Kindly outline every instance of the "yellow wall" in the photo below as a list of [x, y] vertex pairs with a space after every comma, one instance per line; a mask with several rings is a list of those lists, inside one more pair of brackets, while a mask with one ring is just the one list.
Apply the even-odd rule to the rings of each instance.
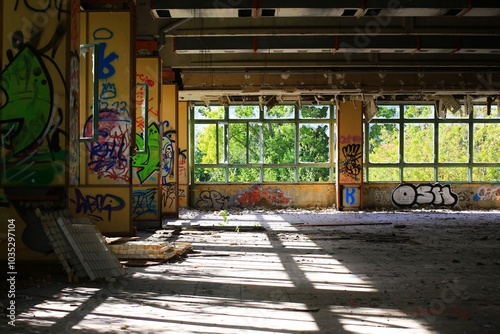
[[1, 42], [1, 72], [0, 91], [3, 96], [0, 101], [8, 101], [0, 107], [0, 133], [4, 133], [0, 146], [0, 185], [64, 186], [66, 179], [66, 159], [68, 152], [67, 124], [69, 116], [68, 112], [66, 83], [69, 54], [68, 49], [68, 15], [65, 7], [61, 8], [52, 1], [47, 8], [44, 1], [39, 9], [36, 2], [28, 6], [22, 1], [2, 1], [3, 9], [0, 13], [3, 32]]
[[496, 184], [464, 184], [428, 183], [380, 184], [364, 184], [363, 189], [364, 207], [376, 210], [399, 209], [406, 209], [410, 208], [419, 209], [423, 209], [435, 207], [448, 208], [452, 208], [458, 210], [488, 210], [493, 209], [498, 210], [500, 207], [500, 185]]
[[271, 208], [286, 208], [290, 207], [307, 208], [332, 208], [335, 204], [335, 184], [289, 184], [237, 185], [214, 184], [210, 185], [195, 185], [191, 201], [193, 207], [202, 210], [221, 210], [233, 207], [246, 208], [258, 207]]
[[[27, 214], [33, 214], [33, 209], [20, 206], [21, 201], [50, 199], [44, 196], [50, 189], [64, 190], [67, 180], [67, 164], [69, 136], [68, 124], [71, 117], [69, 105], [70, 69], [70, 45], [73, 34], [69, 12], [72, 2], [32, 2], [14, 1], [1, 1], [0, 6], [0, 69], [1, 73], [0, 88], [0, 187], [0, 259], [5, 260], [7, 256], [8, 232], [15, 238], [16, 261], [33, 260], [56, 260], [54, 253], [47, 255], [51, 249], [40, 223]], [[16, 198], [9, 197], [11, 193], [16, 193]], [[13, 222], [9, 229], [9, 219]]]
[[363, 145], [362, 128], [363, 124], [362, 113], [362, 101], [339, 101], [337, 111], [337, 195], [337, 199], [338, 207], [342, 209], [359, 209], [362, 205], [362, 194], [361, 186], [363, 178], [363, 167], [362, 163], [363, 155]]
[[178, 217], [178, 212], [178, 161], [176, 153], [178, 150], [178, 135], [177, 131], [178, 123], [177, 113], [178, 101], [178, 91], [176, 85], [162, 85], [162, 99], [161, 116], [163, 120], [162, 131], [162, 158], [161, 164], [162, 174], [161, 178], [162, 192], [161, 208], [162, 216]]
[[[459, 210], [500, 210], [500, 184], [439, 184], [431, 183], [415, 184], [381, 183], [374, 184], [366, 183], [362, 187], [363, 209], [378, 210], [425, 209], [441, 208]], [[260, 207], [267, 208], [284, 208], [288, 207], [301, 208], [326, 208], [337, 207], [336, 196], [336, 184], [280, 184], [238, 185], [216, 184], [197, 185], [193, 186], [191, 207], [202, 210], [221, 210], [233, 207], [242, 208]]]
[[[43, 229], [40, 224], [32, 223], [23, 219], [9, 200], [2, 189], [0, 188], [0, 259], [2, 261], [6, 261], [8, 257], [8, 248], [15, 248], [15, 262], [18, 261], [34, 260], [39, 261], [56, 261], [57, 258], [51, 247]], [[15, 239], [9, 241], [8, 236]]]
[[84, 137], [91, 137], [93, 133], [93, 113], [94, 103], [93, 78], [94, 74], [92, 60], [98, 58], [99, 64], [96, 69], [98, 76], [98, 109], [99, 116], [97, 141], [81, 142], [74, 157], [79, 163], [78, 176], [70, 175], [71, 186], [68, 192], [70, 207], [74, 216], [88, 218], [94, 221], [102, 232], [108, 235], [132, 235], [133, 231], [131, 216], [132, 208], [131, 191], [132, 177], [131, 154], [135, 144], [135, 96], [131, 96], [135, 89], [135, 53], [133, 39], [133, 34], [135, 23], [133, 14], [128, 11], [121, 12], [82, 12], [80, 16], [80, 44], [98, 44], [98, 51], [94, 48], [84, 56], [80, 56], [80, 87], [79, 134]]
[[132, 230], [130, 215], [131, 200], [130, 195], [130, 189], [126, 187], [100, 186], [92, 187], [71, 187], [69, 190], [69, 197], [70, 207], [74, 217], [90, 218], [104, 235], [130, 235]]
[[[132, 155], [132, 179], [133, 183], [132, 196], [132, 220], [158, 220], [160, 217], [160, 212], [161, 190], [160, 186], [161, 176], [160, 164], [161, 160], [161, 134], [163, 122], [159, 113], [160, 109], [161, 87], [160, 72], [161, 74], [161, 60], [157, 57], [141, 57], [136, 59], [136, 81], [137, 85], [136, 92], [136, 145], [138, 149], [145, 152], [137, 152]], [[147, 124], [145, 118], [146, 114], [143, 114], [147, 108]], [[147, 131], [147, 142], [145, 142], [145, 131]]]
[[[130, 152], [134, 144], [134, 138], [133, 134], [135, 130], [133, 122], [135, 110], [130, 94], [135, 81], [134, 69], [135, 59], [131, 53], [131, 14], [127, 12], [82, 12], [81, 20], [85, 27], [81, 35], [81, 42], [85, 44], [94, 43], [99, 45], [99, 85], [97, 94], [99, 95], [99, 136], [97, 142], [81, 144], [81, 151], [85, 154], [81, 162], [83, 170], [80, 181], [80, 185], [99, 185], [105, 183], [113, 185], [119, 184], [128, 185], [131, 180]], [[93, 89], [92, 84], [93, 73], [91, 64], [92, 54], [88, 54], [81, 63], [82, 68], [86, 68], [83, 74], [86, 82], [81, 85], [85, 86], [80, 117], [81, 133], [86, 137], [92, 136]]]
[[179, 186], [178, 190], [179, 206], [182, 207], [187, 207], [189, 202], [188, 200], [189, 186], [189, 158], [188, 149], [189, 145], [188, 118], [188, 102], [179, 102], [178, 107], [178, 162]]

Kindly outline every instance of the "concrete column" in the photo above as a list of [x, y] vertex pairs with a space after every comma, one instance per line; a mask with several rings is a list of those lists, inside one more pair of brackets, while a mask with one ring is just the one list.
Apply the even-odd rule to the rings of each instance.
[[127, 0], [119, 7], [109, 5], [100, 1], [81, 1], [83, 9], [80, 15], [80, 44], [89, 45], [87, 54], [80, 56], [80, 102], [79, 119], [71, 120], [78, 123], [79, 136], [87, 138], [79, 142], [79, 177], [74, 179], [69, 190], [69, 203], [74, 216], [89, 218], [94, 221], [102, 233], [109, 235], [133, 235], [132, 170], [133, 172], [131, 157], [136, 148], [136, 108], [135, 101], [136, 95], [135, 8], [126, 6]]
[[362, 101], [340, 101], [337, 106], [337, 171], [336, 175], [337, 191], [337, 207], [341, 210], [359, 210], [362, 206], [363, 159], [363, 143], [362, 128], [363, 124], [362, 109]]
[[161, 206], [162, 217], [168, 217], [177, 218], [179, 205], [178, 196], [179, 177], [178, 168], [178, 115], [178, 89], [175, 84], [162, 85], [162, 98], [161, 117], [163, 121], [161, 132], [162, 140], [162, 159], [161, 163], [162, 175], [161, 186], [162, 184], [162, 208]]
[[189, 144], [189, 121], [188, 116], [189, 114], [187, 102], [181, 101], [178, 105], [178, 148], [179, 152], [178, 156], [179, 172], [179, 190], [178, 188], [179, 204], [180, 207], [188, 207], [189, 203], [188, 193], [189, 195], [189, 156], [188, 152]]
[[[72, 23], [73, 15], [72, 9], [77, 1], [66, 0], [62, 1], [0, 1], [0, 10], [0, 113], [0, 259], [7, 259], [7, 236], [9, 231], [16, 236], [15, 249], [16, 261], [42, 260], [55, 260], [55, 256], [46, 255], [52, 249], [39, 222], [34, 216], [34, 207], [47, 208], [47, 204], [52, 202], [54, 207], [64, 205], [65, 192], [68, 182], [68, 155], [71, 138], [69, 134], [69, 121], [72, 116], [70, 108], [71, 58], [73, 35]], [[30, 202], [29, 206], [20, 204]]]
[[148, 56], [136, 58], [136, 81], [137, 85], [136, 92], [136, 145], [138, 150], [132, 156], [132, 181], [133, 185], [132, 196], [132, 216], [136, 226], [141, 229], [151, 224], [156, 228], [161, 227], [160, 213], [162, 196], [161, 183], [163, 171], [160, 167], [163, 153], [161, 133], [164, 122], [160, 113], [161, 105], [161, 59], [156, 56]]

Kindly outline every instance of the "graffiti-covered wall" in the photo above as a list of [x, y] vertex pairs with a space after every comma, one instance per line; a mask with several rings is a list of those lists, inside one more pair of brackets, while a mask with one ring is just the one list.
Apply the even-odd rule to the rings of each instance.
[[201, 210], [221, 210], [234, 207], [239, 208], [253, 208], [260, 207], [270, 209], [276, 209], [293, 207], [306, 208], [328, 208], [333, 206], [335, 201], [335, 184], [311, 184], [307, 185], [299, 184], [272, 184], [260, 185], [257, 184], [253, 185], [196, 185], [190, 197], [191, 206]]
[[[92, 137], [93, 131], [94, 97], [98, 94], [98, 137], [96, 141], [85, 143], [83, 150], [86, 152], [84, 173], [80, 182], [90, 184], [130, 184], [130, 154], [133, 143], [133, 121], [135, 106], [131, 104], [132, 82], [133, 73], [131, 49], [130, 12], [85, 12], [81, 16], [82, 26], [81, 42], [85, 44], [97, 44], [98, 49], [91, 49], [83, 56], [81, 64], [82, 70], [81, 74], [86, 80], [82, 88], [85, 92], [82, 96], [82, 103], [80, 115], [81, 132], [83, 137]], [[93, 67], [95, 58], [97, 58], [98, 88], [94, 93], [93, 87], [94, 71]]]
[[336, 160], [337, 170], [337, 199], [338, 207], [342, 209], [359, 209], [362, 205], [362, 187], [363, 173], [362, 158], [363, 154], [362, 125], [362, 112], [361, 114], [362, 105], [361, 101], [340, 101], [337, 105], [337, 130], [336, 137], [337, 141], [336, 150], [337, 162]]
[[68, 121], [68, 78], [66, 74], [69, 63], [68, 38], [70, 15], [69, 1], [43, 1], [39, 2], [15, 1], [3, 1], [0, 15], [2, 19], [1, 66], [0, 95], [0, 185], [60, 186], [65, 184], [66, 160], [68, 152], [68, 131], [66, 125]]
[[[405, 183], [403, 184], [363, 184], [363, 210], [395, 210], [428, 209], [475, 210], [500, 210], [500, 184], [469, 184], [423, 183], [417, 184]], [[250, 185], [198, 185], [194, 186], [190, 198], [190, 206], [202, 210], [220, 210], [232, 208], [256, 208], [276, 209], [289, 207], [298, 208], [336, 208], [335, 195], [335, 184], [272, 184]]]
[[[71, 117], [70, 99], [72, 78], [70, 62], [75, 34], [79, 32], [75, 30], [72, 12], [77, 1], [63, 0], [59, 1], [0, 1], [0, 111], [0, 259], [7, 259], [7, 246], [15, 248], [15, 260], [43, 260], [52, 261], [56, 259], [49, 244], [42, 227], [34, 213], [34, 208], [53, 208], [61, 205], [60, 198], [54, 194], [64, 194], [64, 190], [67, 185], [69, 144], [70, 140], [68, 123]], [[33, 200], [34, 205], [19, 205]], [[35, 205], [39, 200], [46, 200], [40, 205]]]
[[178, 138], [177, 134], [178, 120], [177, 112], [178, 102], [178, 95], [177, 86], [173, 85], [162, 85], [162, 108], [161, 112], [163, 120], [161, 131], [161, 186], [162, 190], [161, 199], [161, 211], [162, 217], [177, 217], [179, 205], [178, 202], [178, 155], [175, 153], [178, 152]]
[[464, 210], [493, 209], [500, 209], [500, 185], [484, 184], [457, 184], [435, 183], [405, 183], [401, 184], [364, 184], [364, 205], [365, 209], [382, 210], [407, 209], [431, 209], [435, 208], [444, 209]]
[[136, 144], [137, 150], [132, 156], [132, 169], [133, 167], [132, 180], [133, 185], [132, 192], [132, 218], [135, 220], [159, 220], [160, 214], [160, 199], [161, 195], [160, 184], [161, 173], [160, 168], [162, 141], [161, 137], [162, 123], [160, 116], [160, 107], [161, 85], [160, 77], [161, 65], [160, 59], [156, 57], [141, 57], [136, 59], [136, 97], [135, 101], [136, 105]]
[[188, 207], [189, 179], [189, 166], [188, 168], [189, 161], [188, 157], [189, 137], [188, 127], [189, 123], [188, 114], [188, 102], [179, 102], [178, 107], [178, 137], [178, 177], [179, 179], [178, 196], [179, 207]]
[[80, 29], [80, 43], [89, 46], [79, 51], [79, 67], [80, 82], [78, 118], [74, 117], [71, 121], [72, 136], [77, 129], [79, 144], [71, 147], [70, 171], [69, 176], [71, 186], [68, 192], [70, 208], [76, 217], [86, 217], [95, 222], [101, 232], [110, 235], [129, 235], [133, 230], [131, 219], [132, 198], [131, 194], [132, 172], [131, 154], [135, 146], [135, 88], [135, 56], [133, 38], [134, 14], [129, 11], [106, 12], [98, 11], [81, 12], [79, 21]]

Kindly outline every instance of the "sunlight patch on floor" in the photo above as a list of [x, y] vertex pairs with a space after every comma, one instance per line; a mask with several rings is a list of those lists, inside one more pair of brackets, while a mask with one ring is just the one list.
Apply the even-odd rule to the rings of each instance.
[[331, 306], [330, 310], [342, 325], [344, 329], [350, 333], [357, 334], [402, 334], [406, 333], [411, 334], [437, 334], [436, 332], [430, 331], [421, 324], [410, 317], [400, 310], [396, 309], [357, 307]]

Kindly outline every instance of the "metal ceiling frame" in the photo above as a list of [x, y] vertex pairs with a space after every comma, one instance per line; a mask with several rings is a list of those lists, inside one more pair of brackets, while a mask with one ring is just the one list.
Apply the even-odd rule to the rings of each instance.
[[[371, 94], [375, 96], [383, 91], [393, 95], [473, 94], [499, 95], [500, 89], [500, 46], [500, 2], [496, 0], [315, 0], [291, 0], [287, 1], [269, 0], [139, 0], [148, 5], [149, 20], [154, 19], [147, 24], [150, 36], [159, 41], [159, 54], [162, 58], [164, 69], [175, 73], [175, 81], [180, 87], [179, 95], [181, 99], [191, 99], [217, 95], [230, 97], [236, 95], [256, 96], [266, 94], [281, 96], [288, 94]], [[456, 73], [465, 73], [462, 78]]]

